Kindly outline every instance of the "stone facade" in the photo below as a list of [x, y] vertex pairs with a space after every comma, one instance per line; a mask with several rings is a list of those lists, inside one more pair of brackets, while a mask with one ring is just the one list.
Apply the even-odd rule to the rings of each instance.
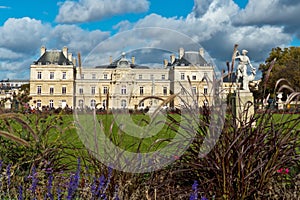
[[52, 107], [56, 108], [60, 107], [64, 108], [66, 106], [73, 107], [74, 84], [74, 80], [75, 66], [72, 61], [72, 54], [68, 54], [68, 50], [65, 46], [62, 51], [56, 50], [47, 51], [45, 47], [41, 47], [41, 57], [30, 66], [30, 95], [32, 98], [30, 105], [39, 108], [43, 106], [51, 108]]
[[[61, 59], [55, 63], [47, 63], [43, 64], [43, 55], [48, 52], [42, 48], [41, 51], [41, 58], [31, 66], [30, 90], [30, 94], [33, 98], [31, 103], [37, 106], [63, 107], [63, 101], [74, 108], [86, 108], [119, 109], [123, 108], [134, 109], [140, 109], [148, 107], [152, 105], [160, 105], [173, 94], [177, 96], [169, 100], [164, 106], [175, 108], [181, 108], [185, 104], [202, 106], [204, 102], [212, 100], [211, 94], [212, 90], [209, 80], [213, 80], [214, 76], [214, 69], [205, 61], [203, 48], [199, 52], [189, 51], [185, 52], [181, 47], [178, 53], [178, 58], [173, 55], [170, 56], [170, 61], [164, 60], [161, 68], [152, 68], [147, 66], [137, 65], [134, 58], [127, 59], [124, 52], [121, 58], [107, 65], [98, 66], [91, 68], [75, 66], [69, 56], [65, 56], [66, 60]], [[67, 89], [66, 93], [62, 93], [63, 86]], [[66, 73], [66, 78], [62, 79], [63, 73]], [[62, 55], [68, 55], [67, 51]]]

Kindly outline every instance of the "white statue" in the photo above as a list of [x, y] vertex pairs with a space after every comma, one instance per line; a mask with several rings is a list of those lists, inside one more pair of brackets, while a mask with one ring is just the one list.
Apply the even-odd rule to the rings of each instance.
[[[250, 81], [254, 80], [256, 72], [256, 70], [252, 65], [248, 56], [246, 54], [249, 52], [246, 50], [242, 50], [242, 55], [238, 52], [240, 51], [236, 51], [236, 54], [235, 59], [239, 59], [239, 63], [237, 69], [237, 77], [236, 81], [238, 82], [241, 77], [242, 79], [242, 89], [245, 90], [249, 90], [249, 81]], [[249, 65], [251, 69], [251, 75], [248, 76], [247, 71], [247, 66]]]

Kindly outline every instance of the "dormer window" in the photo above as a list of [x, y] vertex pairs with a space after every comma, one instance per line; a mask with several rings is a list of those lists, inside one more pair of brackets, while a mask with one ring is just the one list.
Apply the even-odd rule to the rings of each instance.
[[130, 65], [129, 61], [125, 58], [125, 54], [123, 51], [122, 56], [122, 58], [120, 60], [117, 65], [117, 67], [122, 68], [128, 68]]

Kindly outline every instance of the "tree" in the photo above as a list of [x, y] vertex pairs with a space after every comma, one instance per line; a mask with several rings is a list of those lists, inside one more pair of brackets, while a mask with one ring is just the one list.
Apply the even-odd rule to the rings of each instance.
[[[286, 79], [285, 83], [283, 82], [280, 84], [289, 84], [295, 91], [300, 91], [300, 47], [291, 47], [282, 49], [279, 47], [273, 48], [265, 62], [265, 64], [260, 64], [259, 68], [262, 72], [262, 79], [261, 83], [259, 87], [260, 89], [261, 95], [264, 99], [270, 93], [270, 97], [273, 98], [276, 91], [274, 91], [275, 87], [277, 81], [282, 78]], [[288, 91], [284, 89], [283, 93], [288, 93]], [[272, 60], [274, 63], [272, 65]], [[277, 89], [281, 86], [279, 85]], [[274, 58], [276, 61], [274, 62]]]

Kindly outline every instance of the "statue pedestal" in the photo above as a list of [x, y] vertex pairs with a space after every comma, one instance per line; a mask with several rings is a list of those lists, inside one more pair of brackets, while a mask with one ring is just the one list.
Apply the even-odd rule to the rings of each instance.
[[10, 99], [8, 99], [4, 104], [4, 108], [7, 109], [11, 109], [12, 107], [12, 103]]
[[[250, 122], [250, 119], [253, 117], [254, 113], [254, 98], [252, 93], [248, 90], [236, 90], [234, 96], [235, 101], [235, 105], [233, 105], [234, 112], [233, 112], [236, 118], [236, 122], [238, 126], [239, 127], [240, 127]], [[256, 125], [254, 124], [253, 124], [254, 126]]]

